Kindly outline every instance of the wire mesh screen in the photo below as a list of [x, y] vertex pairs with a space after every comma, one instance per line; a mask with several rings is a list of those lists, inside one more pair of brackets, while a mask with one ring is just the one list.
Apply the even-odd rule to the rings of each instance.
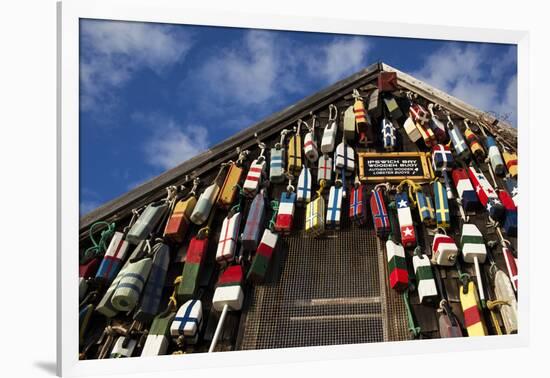
[[[242, 336], [236, 348], [243, 349], [260, 349], [378, 342], [408, 339], [407, 320], [402, 298], [387, 288], [385, 251], [379, 249], [379, 243], [372, 229], [358, 228], [350, 224], [343, 224], [341, 230], [330, 233], [323, 239], [306, 238], [302, 231], [285, 238], [278, 245], [276, 256], [268, 282], [262, 285], [255, 285], [248, 294], [250, 301], [246, 307], [242, 327]], [[301, 219], [295, 219], [299, 225]]]

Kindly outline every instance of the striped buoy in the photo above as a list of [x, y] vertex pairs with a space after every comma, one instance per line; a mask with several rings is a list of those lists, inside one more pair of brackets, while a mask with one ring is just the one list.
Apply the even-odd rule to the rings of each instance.
[[190, 219], [194, 224], [198, 225], [202, 225], [206, 221], [209, 216], [218, 195], [220, 187], [216, 181], [206, 188], [202, 194], [200, 195], [191, 215]]
[[203, 264], [205, 260], [208, 246], [208, 238], [200, 239], [193, 237], [190, 241], [185, 258], [182, 275], [182, 282], [178, 285], [176, 293], [178, 302], [182, 303], [194, 297], [198, 289], [199, 281], [199, 277]]
[[311, 199], [311, 192], [312, 178], [310, 170], [304, 164], [300, 173], [298, 180], [297, 192], [297, 196], [296, 200], [298, 205], [302, 206], [308, 203]]
[[128, 267], [125, 271], [115, 290], [111, 299], [111, 303], [116, 310], [125, 312], [133, 310], [137, 304], [148, 278], [152, 265], [152, 258], [147, 257], [132, 263]]
[[381, 188], [376, 188], [371, 191], [370, 204], [371, 211], [374, 225], [377, 235], [381, 238], [386, 238], [390, 231], [390, 224], [382, 190]]
[[246, 196], [250, 198], [254, 197], [258, 191], [264, 174], [266, 162], [263, 156], [254, 160], [250, 165], [245, 181], [243, 185], [243, 190]]
[[95, 277], [99, 280], [103, 281], [104, 285], [109, 285], [115, 278], [121, 267], [129, 249], [129, 243], [124, 238], [124, 233], [116, 231], [114, 234], [106, 251]]
[[418, 295], [421, 303], [425, 303], [426, 302], [434, 299], [438, 295], [435, 281], [433, 274], [431, 265], [430, 260], [427, 256], [423, 255], [417, 255], [415, 254], [412, 258], [416, 281]]
[[114, 345], [111, 351], [109, 358], [122, 358], [131, 357], [137, 344], [137, 340], [131, 338], [127, 340], [126, 346], [125, 344], [125, 336], [119, 336]]
[[459, 297], [463, 313], [464, 321], [464, 325], [466, 328], [469, 337], [478, 336], [487, 336], [487, 331], [483, 319], [480, 305], [475, 283], [471, 281], [465, 286], [461, 285], [459, 292]]
[[456, 258], [458, 254], [458, 248], [453, 238], [444, 234], [439, 233], [434, 236], [432, 247], [432, 262], [437, 265], [444, 266], [455, 266]]
[[348, 142], [354, 142], [355, 138], [355, 116], [353, 106], [349, 106], [345, 111], [343, 117], [343, 135], [344, 139]]
[[137, 244], [141, 241], [146, 239], [154, 230], [168, 209], [168, 204], [164, 201], [159, 201], [149, 204], [130, 229], [126, 237], [127, 241], [132, 244]]
[[163, 291], [168, 269], [170, 261], [170, 250], [167, 244], [161, 243], [156, 243], [152, 249], [153, 256], [151, 269], [143, 293], [143, 297], [139, 306], [133, 318], [144, 324], [150, 323], [158, 312], [160, 303], [162, 298]]
[[289, 141], [288, 148], [288, 155], [287, 170], [290, 175], [298, 176], [302, 167], [302, 155], [301, 153], [302, 149], [301, 128], [301, 124], [305, 122], [299, 119], [296, 127], [295, 128], [295, 133], [291, 137]]
[[517, 208], [518, 204], [518, 187], [516, 179], [508, 177], [507, 176], [504, 180], [504, 185], [506, 189], [506, 190], [511, 197]]
[[318, 162], [317, 181], [320, 183], [324, 179], [327, 183], [332, 181], [332, 165], [333, 165], [331, 157], [325, 154], [324, 154], [319, 158]]
[[457, 168], [452, 171], [452, 177], [453, 181], [458, 193], [463, 209], [467, 211], [474, 211], [480, 207], [480, 203], [477, 196], [476, 192], [473, 187], [468, 175], [468, 171], [463, 168]]
[[285, 176], [284, 172], [285, 162], [285, 158], [286, 152], [284, 146], [284, 141], [286, 136], [289, 131], [285, 129], [281, 131], [281, 136], [279, 142], [275, 144], [274, 148], [271, 148], [270, 153], [269, 180], [273, 183], [280, 183], [284, 181]]
[[[481, 144], [477, 135], [467, 126], [464, 134], [467, 141], [470, 149], [476, 160], [481, 164], [485, 159], [485, 151]], [[467, 121], [465, 119], [464, 122], [467, 125]]]
[[398, 219], [400, 228], [402, 245], [406, 248], [415, 247], [416, 245], [416, 238], [409, 201], [406, 192], [400, 192], [396, 194], [395, 199], [397, 206]]
[[129, 262], [146, 252], [147, 245], [147, 241], [141, 241], [134, 249], [106, 291], [96, 307], [96, 311], [105, 316], [111, 318], [115, 316], [118, 312], [118, 310], [114, 308], [111, 302], [112, 297], [119, 283], [124, 276], [127, 268], [132, 264]]
[[282, 193], [280, 199], [279, 207], [275, 223], [275, 230], [285, 235], [290, 233], [292, 228], [294, 213], [295, 210], [296, 194], [293, 190], [289, 190]]
[[358, 143], [365, 146], [371, 146], [374, 142], [374, 137], [371, 122], [365, 107], [363, 100], [359, 95], [358, 91], [354, 89], [354, 95], [355, 99], [353, 107], [355, 118], [355, 124], [357, 131], [359, 135], [359, 139]]
[[175, 316], [175, 312], [168, 312], [166, 313], [161, 313], [154, 318], [146, 338], [141, 354], [141, 356], [152, 356], [165, 355], [167, 351], [169, 344], [170, 326]]
[[517, 154], [506, 151], [505, 152], [504, 150], [502, 154], [509, 174], [512, 178], [516, 178], [518, 174], [517, 167]]
[[234, 311], [241, 311], [244, 299], [244, 293], [242, 288], [243, 280], [243, 270], [241, 265], [234, 265], [229, 267], [224, 271], [222, 272], [218, 280], [212, 301], [212, 307], [214, 311], [221, 312], [220, 318], [209, 349], [209, 352], [213, 352], [214, 350], [221, 332], [226, 315], [229, 310]]
[[428, 126], [422, 125], [418, 123], [415, 123], [416, 126], [420, 134], [425, 145], [429, 148], [433, 146], [436, 142], [436, 139], [434, 134], [432, 130]]
[[306, 157], [309, 161], [313, 163], [317, 161], [319, 155], [315, 138], [315, 129], [316, 117], [314, 114], [312, 117], [312, 124], [310, 128], [306, 123], [306, 126], [308, 126], [308, 131], [304, 138], [304, 153]]
[[437, 226], [444, 229], [448, 229], [451, 225], [449, 206], [447, 192], [443, 185], [438, 180], [433, 183], [433, 187], [435, 207], [435, 214]]
[[190, 224], [190, 218], [196, 204], [197, 199], [193, 192], [191, 195], [186, 198], [182, 199], [177, 202], [164, 230], [164, 237], [175, 242], [181, 243], [186, 234]]
[[201, 301], [197, 299], [190, 299], [183, 304], [178, 310], [170, 327], [170, 335], [175, 339], [181, 336], [183, 336], [187, 344], [196, 344], [198, 341], [199, 333], [202, 326], [203, 314]]
[[340, 225], [341, 217], [341, 212], [343, 193], [344, 189], [341, 180], [336, 179], [335, 185], [331, 186], [329, 193], [329, 196], [327, 209], [326, 220], [325, 224], [327, 228], [332, 229], [339, 229]]
[[267, 273], [278, 239], [278, 234], [274, 233], [270, 229], [266, 228], [263, 233], [262, 237], [255, 254], [247, 274], [247, 280], [254, 282], [263, 282]]
[[486, 136], [486, 146], [488, 150], [488, 154], [489, 160], [495, 174], [499, 176], [504, 176], [505, 172], [505, 166], [498, 147], [494, 138], [490, 136]]
[[402, 246], [393, 242], [390, 237], [386, 243], [386, 251], [388, 264], [389, 282], [391, 288], [400, 291], [407, 289], [409, 280], [407, 267], [406, 264], [405, 250]]
[[258, 245], [258, 244], [265, 220], [266, 213], [265, 202], [265, 193], [263, 190], [255, 196], [251, 204], [245, 224], [243, 232], [241, 235], [241, 244], [245, 251], [255, 251]]
[[323, 132], [321, 143], [321, 152], [324, 154], [332, 153], [334, 150], [337, 131], [337, 124], [336, 120], [338, 112], [337, 108], [332, 103], [329, 107], [329, 119], [325, 128]]
[[517, 236], [517, 208], [513, 200], [506, 191], [502, 190], [498, 190], [498, 196], [500, 201], [506, 210], [503, 224], [502, 226], [506, 235], [509, 236]]
[[479, 230], [476, 225], [464, 223], [463, 225], [460, 243], [461, 243], [462, 256], [465, 262], [474, 264], [480, 297], [483, 304], [485, 299], [481, 276], [481, 272], [479, 264], [481, 264], [485, 262], [487, 256], [487, 252], [482, 233]]
[[231, 213], [228, 216], [224, 218], [220, 232], [220, 238], [217, 245], [216, 257], [216, 261], [223, 264], [231, 262], [234, 258], [237, 245], [239, 230], [241, 222], [241, 212]]

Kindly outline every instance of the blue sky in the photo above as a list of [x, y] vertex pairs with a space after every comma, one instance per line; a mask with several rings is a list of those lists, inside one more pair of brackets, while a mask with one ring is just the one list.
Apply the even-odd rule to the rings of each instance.
[[483, 110], [493, 112], [516, 125], [517, 89], [517, 48], [511, 45], [470, 43], [412, 39], [259, 30], [92, 20], [80, 20], [80, 212], [84, 214], [178, 164], [273, 113], [377, 61], [382, 61], [425, 81]]

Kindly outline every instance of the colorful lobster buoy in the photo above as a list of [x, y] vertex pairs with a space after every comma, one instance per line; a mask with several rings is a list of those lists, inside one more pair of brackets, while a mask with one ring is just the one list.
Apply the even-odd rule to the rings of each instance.
[[229, 209], [234, 202], [239, 192], [239, 186], [245, 171], [242, 166], [243, 163], [250, 151], [241, 151], [238, 148], [239, 154], [238, 161], [229, 163], [229, 167], [223, 183], [221, 186], [219, 196], [217, 202], [218, 206], [224, 209]]
[[445, 126], [439, 119], [433, 110], [434, 104], [429, 104], [428, 109], [431, 115], [429, 123], [429, 126], [433, 132], [435, 136], [438, 143], [443, 144], [447, 144], [449, 141]]
[[406, 192], [398, 192], [395, 197], [396, 204], [401, 235], [401, 240], [404, 247], [407, 248], [416, 247], [416, 238], [409, 201]]
[[182, 303], [194, 297], [198, 289], [199, 282], [199, 278], [206, 256], [208, 245], [208, 238], [199, 239], [198, 237], [194, 237], [190, 240], [185, 259], [182, 275], [182, 282], [178, 285], [176, 293], [178, 302]]
[[253, 160], [249, 168], [245, 181], [243, 185], [243, 190], [245, 194], [248, 198], [253, 198], [258, 191], [262, 182], [262, 179], [265, 173], [265, 167], [266, 163], [264, 155], [265, 148], [265, 144], [258, 142], [261, 152], [257, 159]]
[[349, 106], [344, 112], [343, 117], [343, 138], [348, 142], [353, 142], [355, 139], [355, 116], [353, 106]]
[[505, 215], [505, 209], [500, 201], [496, 192], [487, 179], [481, 171], [477, 171], [474, 167], [470, 166], [469, 169], [469, 177], [476, 191], [478, 197], [481, 203], [488, 211], [491, 218], [496, 221], [500, 221]]
[[470, 152], [465, 140], [460, 130], [454, 123], [449, 115], [447, 115], [448, 119], [447, 128], [449, 131], [450, 138], [454, 149], [460, 160], [465, 161], [470, 158]]
[[197, 202], [191, 215], [190, 219], [194, 224], [198, 225], [202, 225], [208, 218], [212, 210], [214, 205], [217, 201], [218, 195], [220, 191], [220, 186], [218, 182], [220, 175], [224, 168], [222, 167], [216, 178], [212, 184], [208, 186], [200, 196]]
[[448, 236], [443, 233], [437, 233], [434, 237], [432, 247], [432, 262], [437, 265], [444, 266], [454, 266], [455, 264], [458, 253], [458, 247], [452, 237]]
[[448, 229], [451, 225], [449, 205], [448, 201], [447, 192], [443, 185], [437, 179], [433, 184], [434, 199], [435, 205], [435, 212], [436, 222], [437, 226], [444, 229]]
[[102, 261], [96, 274], [96, 279], [102, 280], [105, 285], [110, 285], [121, 268], [127, 254], [129, 247], [129, 243], [124, 238], [124, 234], [120, 232], [115, 232], [106, 251]]
[[430, 262], [430, 260], [427, 256], [423, 255], [419, 255], [415, 254], [412, 259], [416, 279], [416, 283], [419, 299], [421, 303], [425, 303], [437, 297], [437, 289]]
[[377, 236], [383, 239], [386, 238], [390, 231], [390, 224], [387, 209], [384, 200], [384, 195], [381, 186], [377, 185], [371, 192], [370, 201], [370, 205], [374, 226]]
[[464, 123], [466, 127], [464, 134], [472, 154], [473, 154], [477, 162], [480, 163], [484, 162], [485, 158], [485, 151], [479, 140], [478, 136], [473, 132], [469, 126], [467, 118], [466, 120], [465, 118]]
[[332, 178], [332, 168], [333, 170], [332, 164], [333, 166], [332, 158], [326, 154], [324, 154], [319, 158], [318, 162], [317, 181], [320, 183], [323, 179], [327, 182], [331, 182]]
[[356, 178], [354, 185], [351, 190], [350, 198], [349, 213], [349, 218], [353, 220], [356, 224], [361, 225], [366, 223], [367, 216], [366, 190], [366, 186], [363, 184]]
[[421, 188], [415, 192], [416, 197], [416, 201], [421, 222], [428, 226], [432, 226], [435, 222], [435, 216], [434, 207], [432, 202], [431, 197], [425, 195]]
[[170, 260], [170, 251], [169, 246], [161, 242], [157, 242], [152, 248], [153, 257], [151, 269], [143, 291], [142, 299], [134, 315], [134, 319], [142, 323], [143, 324], [150, 323], [158, 312], [161, 301]]
[[404, 129], [412, 143], [415, 143], [422, 138], [422, 136], [418, 128], [417, 128], [415, 123], [411, 117], [408, 117], [405, 122], [403, 126]]
[[335, 166], [335, 170], [339, 171], [343, 169], [345, 170], [346, 174], [351, 174], [355, 172], [355, 156], [353, 148], [346, 144], [346, 140], [345, 139], [337, 146], [336, 151]]
[[154, 230], [158, 225], [168, 208], [166, 201], [158, 201], [148, 205], [130, 229], [126, 237], [127, 241], [132, 244], [137, 244], [141, 241], [146, 239]]
[[506, 210], [504, 221], [502, 226], [506, 235], [509, 236], [517, 236], [517, 208], [513, 200], [507, 192], [503, 190], [498, 190], [498, 196], [500, 201], [503, 205]]
[[311, 194], [312, 176], [310, 170], [304, 165], [301, 171], [298, 179], [297, 196], [296, 200], [298, 205], [302, 206], [308, 203], [311, 199]]
[[475, 282], [470, 281], [465, 285], [461, 285], [459, 297], [464, 317], [464, 326], [465, 326], [469, 337], [478, 336], [487, 336], [487, 330], [485, 326], [480, 308], [479, 298], [477, 292]]
[[234, 258], [237, 245], [239, 230], [241, 222], [241, 213], [239, 212], [234, 213], [231, 211], [223, 221], [220, 233], [220, 238], [217, 245], [216, 260], [219, 263], [230, 263]]
[[381, 128], [382, 134], [383, 146], [386, 151], [394, 151], [397, 145], [396, 131], [394, 126], [392, 122], [388, 119], [384, 117], [381, 123]]
[[115, 290], [111, 299], [111, 304], [116, 310], [125, 312], [133, 310], [137, 304], [142, 293], [152, 267], [152, 258], [147, 257], [135, 262], [131, 262], [125, 271]]
[[291, 137], [288, 146], [288, 159], [287, 172], [294, 176], [298, 176], [300, 172], [302, 165], [302, 156], [301, 151], [302, 151], [301, 128], [301, 124], [305, 122], [300, 119], [297, 121], [297, 125], [294, 129], [295, 133]]
[[479, 264], [481, 264], [485, 262], [487, 255], [487, 251], [482, 234], [475, 224], [463, 224], [461, 239], [461, 245], [462, 255], [465, 262], [474, 264], [479, 292], [479, 298], [484, 306], [485, 299], [481, 276], [481, 272]]
[[306, 157], [309, 161], [313, 163], [317, 160], [319, 155], [315, 138], [315, 130], [316, 116], [312, 114], [312, 124], [310, 128], [306, 122], [306, 127], [309, 129], [304, 138], [304, 152]]
[[518, 332], [517, 307], [517, 301], [515, 295], [515, 293], [509, 278], [504, 272], [496, 267], [496, 265], [492, 265], [493, 270], [492, 272], [494, 284], [494, 290], [498, 304], [500, 314], [503, 321], [504, 327], [507, 334], [514, 334]]
[[508, 177], [504, 178], [504, 183], [506, 190], [511, 197], [515, 205], [518, 206], [518, 196], [517, 198], [518, 192], [518, 187], [516, 179]]
[[276, 247], [279, 235], [268, 229], [265, 229], [253, 259], [249, 270], [247, 274], [247, 280], [254, 282], [262, 282], [265, 278]]
[[190, 299], [183, 304], [178, 310], [170, 327], [170, 334], [174, 340], [182, 336], [187, 344], [197, 344], [199, 333], [202, 327], [203, 313], [201, 301], [196, 299]]
[[108, 358], [122, 358], [131, 357], [137, 344], [137, 340], [133, 339], [129, 339], [125, 346], [125, 336], [120, 336], [115, 343], [111, 352]]
[[285, 129], [280, 132], [281, 136], [279, 141], [270, 151], [270, 161], [269, 178], [270, 182], [275, 183], [279, 183], [283, 182], [285, 178], [284, 163], [285, 163], [284, 159], [286, 152], [285, 153], [284, 143], [285, 137], [288, 132], [289, 131]]
[[321, 143], [321, 152], [324, 154], [328, 154], [333, 152], [335, 145], [336, 136], [337, 132], [337, 122], [336, 122], [338, 111], [336, 107], [332, 103], [329, 107], [329, 118], [326, 126], [323, 132]]
[[474, 211], [480, 207], [480, 203], [477, 195], [475, 191], [469, 178], [468, 171], [463, 168], [457, 168], [452, 171], [452, 175], [453, 181], [458, 193], [460, 201], [464, 210], [469, 211]]
[[245, 251], [255, 251], [257, 248], [261, 233], [265, 220], [266, 213], [265, 204], [265, 191], [262, 189], [254, 198], [251, 204], [242, 235], [241, 236], [241, 244]]
[[403, 115], [403, 114], [397, 103], [397, 102], [394, 97], [386, 95], [385, 95], [383, 99], [386, 106], [387, 111], [390, 113], [390, 117], [394, 120], [399, 120]]
[[388, 263], [389, 281], [390, 287], [398, 291], [402, 291], [408, 288], [409, 280], [404, 247], [394, 242], [389, 238], [386, 243], [386, 250]]
[[312, 201], [308, 203], [306, 209], [305, 232], [308, 236], [317, 237], [324, 233], [325, 225], [325, 201], [322, 194], [326, 182], [322, 180], [320, 184], [320, 188], [317, 192], [317, 197]]
[[342, 182], [337, 176], [335, 183], [330, 189], [326, 216], [326, 220], [325, 224], [327, 228], [332, 229], [339, 229], [341, 220], [341, 212], [343, 193], [345, 189]]
[[173, 312], [168, 312], [166, 313], [161, 313], [154, 318], [150, 328], [141, 353], [141, 356], [152, 356], [165, 355], [168, 349], [169, 344], [170, 326], [176, 314]]
[[505, 150], [502, 154], [503, 157], [509, 174], [512, 178], [516, 178], [518, 174], [517, 165], [517, 154], [510, 152], [509, 152]]
[[287, 190], [281, 194], [277, 216], [276, 215], [275, 227], [274, 225], [276, 231], [286, 235], [290, 234], [292, 228], [294, 215], [296, 198], [296, 194], [293, 186], [289, 183]]
[[193, 187], [186, 197], [181, 199], [176, 203], [173, 211], [166, 225], [164, 232], [164, 237], [169, 240], [179, 243], [182, 242], [190, 226], [190, 219], [197, 202], [196, 194], [195, 193], [199, 183], [198, 177], [194, 181]]
[[488, 155], [490, 163], [496, 175], [500, 176], [504, 176], [505, 172], [504, 163], [501, 156], [499, 149], [494, 138], [490, 136], [486, 136], [486, 144], [488, 151]]
[[353, 92], [354, 102], [353, 109], [355, 117], [355, 123], [357, 131], [359, 135], [359, 139], [358, 143], [364, 146], [371, 146], [374, 142], [374, 136], [371, 122], [365, 108], [364, 104], [363, 99], [359, 94], [358, 90], [354, 89]]
[[214, 351], [224, 323], [226, 315], [228, 311], [241, 311], [244, 299], [244, 293], [242, 288], [243, 280], [243, 268], [239, 265], [230, 266], [224, 271], [221, 274], [216, 287], [212, 301], [212, 309], [221, 313], [209, 350], [210, 353]]

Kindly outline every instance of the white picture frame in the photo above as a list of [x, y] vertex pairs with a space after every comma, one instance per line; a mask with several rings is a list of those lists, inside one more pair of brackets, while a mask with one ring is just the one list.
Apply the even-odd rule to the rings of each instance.
[[129, 373], [166, 372], [214, 365], [218, 367], [281, 362], [358, 358], [369, 356], [385, 356], [418, 353], [420, 341], [423, 353], [448, 352], [526, 346], [529, 341], [529, 253], [523, 253], [518, 262], [521, 273], [521, 289], [518, 294], [520, 334], [500, 337], [468, 338], [328, 346], [286, 349], [243, 351], [210, 354], [204, 353], [190, 355], [78, 361], [78, 280], [75, 271], [78, 264], [79, 196], [79, 19], [84, 18], [268, 29], [434, 39], [516, 44], [518, 48], [518, 153], [521, 157], [522, 177], [519, 188], [522, 193], [518, 212], [519, 222], [522, 226], [518, 238], [518, 249], [529, 251], [530, 237], [528, 213], [531, 188], [522, 184], [530, 182], [530, 165], [528, 105], [528, 71], [529, 41], [527, 32], [502, 30], [404, 24], [305, 17], [289, 17], [273, 14], [248, 14], [244, 12], [208, 12], [190, 8], [180, 1], [112, 0], [108, 2], [70, 2], [58, 3], [58, 158], [58, 245], [57, 268], [58, 309], [57, 373], [64, 376], [75, 376]]

